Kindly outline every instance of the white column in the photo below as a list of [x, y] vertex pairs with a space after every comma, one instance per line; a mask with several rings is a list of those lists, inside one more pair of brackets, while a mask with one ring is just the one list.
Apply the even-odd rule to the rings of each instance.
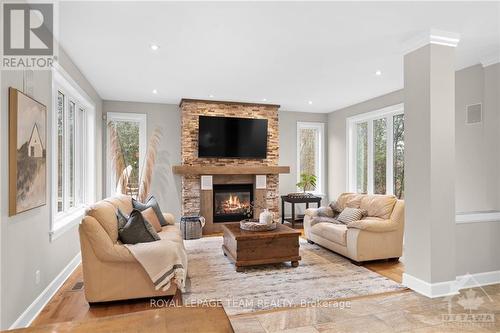
[[455, 293], [453, 286], [456, 276], [455, 265], [455, 97], [455, 69], [454, 52], [459, 39], [457, 34], [432, 31], [424, 42], [404, 56], [405, 129], [405, 271], [402, 282], [409, 287], [428, 296], [435, 297]]

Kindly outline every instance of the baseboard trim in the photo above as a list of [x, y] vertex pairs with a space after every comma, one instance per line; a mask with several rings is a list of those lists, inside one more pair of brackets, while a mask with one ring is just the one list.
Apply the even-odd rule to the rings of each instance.
[[429, 283], [406, 273], [403, 273], [402, 284], [407, 287], [421, 294], [430, 298], [449, 296], [458, 294], [458, 290], [455, 288], [456, 284], [454, 280], [436, 283]]
[[494, 284], [500, 284], [500, 269], [499, 271], [495, 271], [479, 273], [460, 275], [462, 276], [457, 276], [457, 283], [460, 289], [474, 287], [484, 286]]
[[32, 322], [38, 315], [46, 305], [67, 279], [79, 265], [81, 261], [81, 253], [79, 252], [70, 262], [29, 306], [18, 318], [10, 327], [9, 329], [12, 329], [28, 327]]
[[458, 294], [461, 289], [483, 286], [500, 283], [500, 271], [487, 272], [461, 275], [462, 276], [457, 276], [455, 280], [436, 283], [429, 283], [406, 273], [403, 273], [403, 277], [402, 284], [407, 287], [427, 297], [432, 298], [455, 295]]

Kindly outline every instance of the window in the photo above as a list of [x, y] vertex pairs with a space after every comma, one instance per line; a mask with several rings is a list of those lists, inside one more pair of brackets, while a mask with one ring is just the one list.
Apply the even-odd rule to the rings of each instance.
[[313, 193], [318, 194], [323, 194], [323, 180], [324, 132], [324, 123], [302, 122], [297, 122], [297, 183], [300, 179], [300, 175], [304, 173], [315, 175], [317, 179], [316, 182], [316, 187]]
[[[147, 119], [145, 114], [129, 113], [119, 113], [109, 112], [107, 115], [107, 155], [108, 182], [108, 195], [112, 195], [118, 192], [126, 193], [134, 197], [138, 194], [140, 174], [145, 157], [146, 149], [146, 126]], [[114, 157], [118, 153], [121, 160], [116, 168]], [[119, 181], [125, 171], [126, 173], [126, 182]], [[112, 151], [119, 150], [119, 152]]]
[[83, 206], [94, 201], [94, 182], [89, 180], [94, 179], [94, 140], [95, 132], [92, 123], [95, 118], [95, 108], [86, 95], [70, 77], [57, 65], [53, 71], [54, 114], [53, 119], [53, 135], [55, 139], [52, 146], [53, 152], [52, 211], [51, 234], [52, 238], [66, 230], [71, 226], [79, 222], [84, 211]]
[[404, 198], [404, 115], [403, 104], [393, 106], [347, 119], [348, 137], [348, 190], [353, 192], [375, 194], [393, 194], [400, 198]]

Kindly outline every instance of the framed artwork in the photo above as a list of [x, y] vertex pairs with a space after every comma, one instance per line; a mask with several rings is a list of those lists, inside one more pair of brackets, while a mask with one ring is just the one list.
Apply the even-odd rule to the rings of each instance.
[[47, 136], [47, 111], [46, 106], [10, 86], [9, 91], [9, 217], [46, 204], [47, 173], [46, 158]]

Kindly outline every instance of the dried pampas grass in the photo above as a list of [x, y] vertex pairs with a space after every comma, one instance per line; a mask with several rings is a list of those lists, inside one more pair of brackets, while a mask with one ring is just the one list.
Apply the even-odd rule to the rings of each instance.
[[149, 141], [149, 142], [145, 159], [145, 162], [141, 171], [141, 175], [139, 183], [139, 192], [137, 200], [144, 202], [150, 194], [152, 177], [158, 149], [159, 144], [162, 134], [160, 128], [156, 128], [153, 133]]

